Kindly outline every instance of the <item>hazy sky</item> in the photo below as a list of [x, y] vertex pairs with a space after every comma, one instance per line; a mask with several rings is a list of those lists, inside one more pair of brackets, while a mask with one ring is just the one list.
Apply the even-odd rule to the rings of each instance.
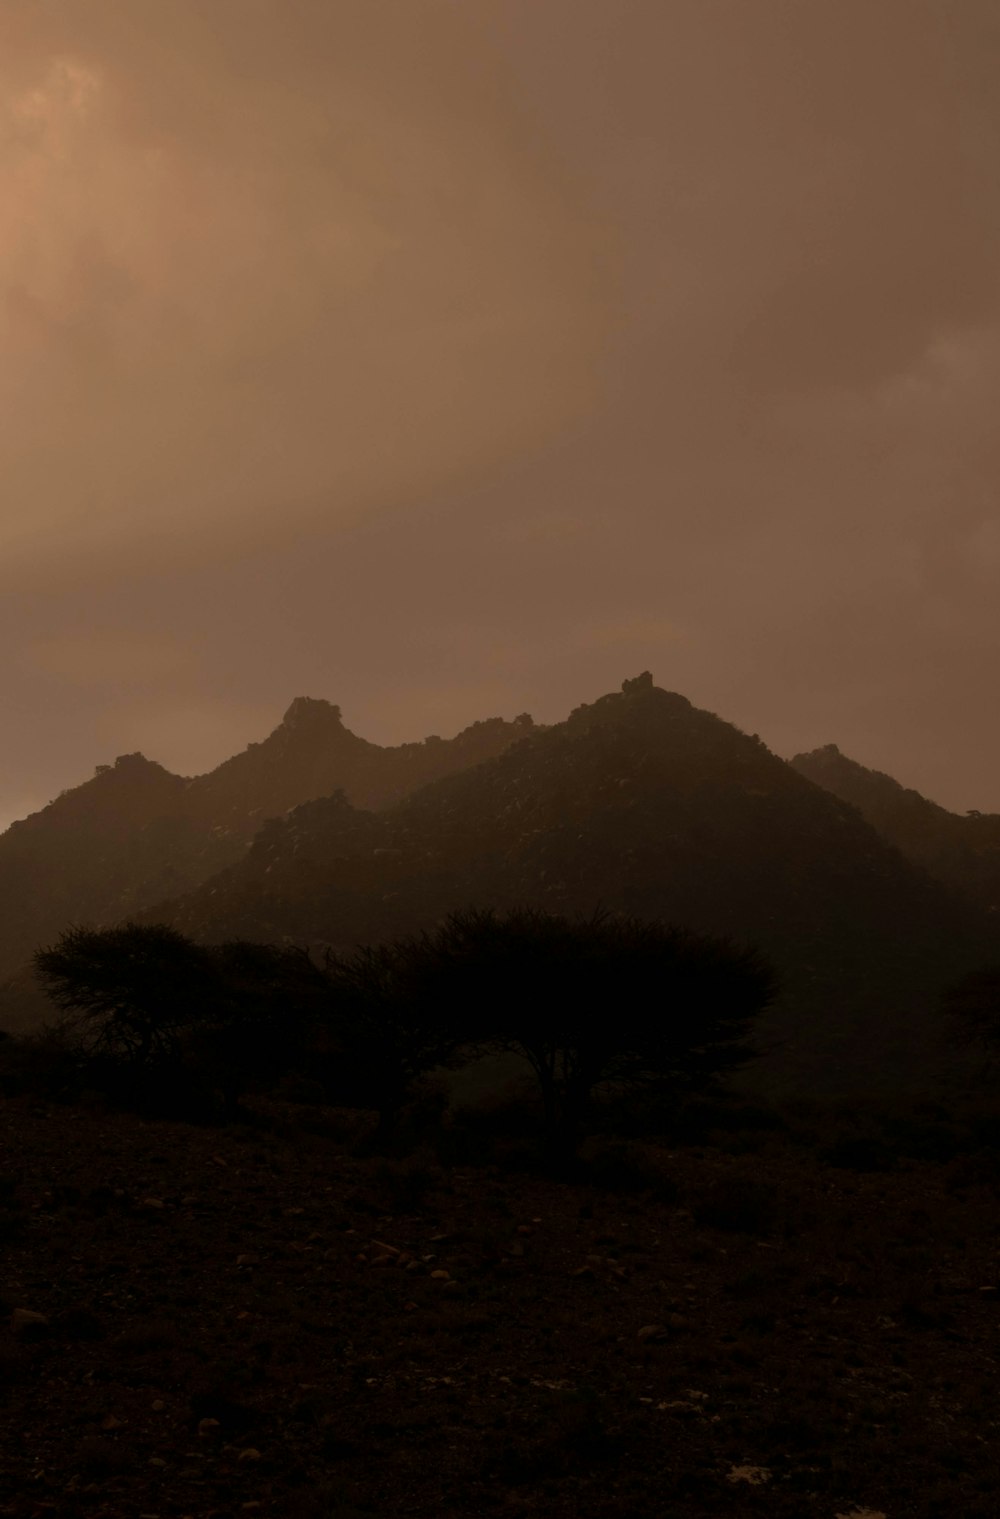
[[383, 742], [450, 732], [485, 714], [556, 719], [641, 670], [762, 737], [781, 754], [827, 741], [956, 808], [1000, 809], [1000, 506], [1000, 13], [995, 0], [168, 0], [3, 0], [0, 16], [0, 612], [1, 824], [39, 805], [117, 754], [138, 749], [187, 774], [207, 768], [269, 730], [298, 693], [339, 701], [349, 727]]

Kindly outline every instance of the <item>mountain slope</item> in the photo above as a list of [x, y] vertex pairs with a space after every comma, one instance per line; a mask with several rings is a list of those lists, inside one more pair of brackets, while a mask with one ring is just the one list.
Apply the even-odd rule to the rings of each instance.
[[435, 738], [385, 749], [346, 730], [338, 706], [298, 697], [272, 734], [207, 774], [190, 780], [176, 776], [138, 754], [125, 756], [0, 835], [0, 975], [15, 973], [38, 947], [73, 922], [107, 923], [132, 914], [159, 900], [188, 892], [241, 857], [262, 822], [303, 802], [342, 788], [359, 806], [383, 808], [422, 784], [498, 753], [531, 730], [531, 718], [478, 722], [450, 740]]
[[802, 775], [858, 809], [869, 823], [907, 858], [992, 912], [1000, 912], [1000, 815], [973, 813], [957, 816], [882, 773], [867, 768], [843, 755], [836, 746], [832, 744], [793, 757], [790, 764]]
[[354, 810], [342, 796], [312, 802], [262, 830], [244, 860], [191, 895], [155, 911], [187, 932], [209, 940], [238, 935], [348, 945], [429, 926], [454, 907], [530, 903], [563, 912], [626, 911], [757, 942], [777, 963], [787, 990], [767, 1033], [785, 1042], [772, 1067], [814, 1087], [877, 1082], [888, 1069], [901, 1079], [926, 1071], [937, 1030], [928, 1010], [940, 986], [987, 955], [991, 926], [947, 889], [908, 862], [850, 807], [810, 782], [754, 739], [642, 677], [479, 766], [425, 787], [379, 814]]

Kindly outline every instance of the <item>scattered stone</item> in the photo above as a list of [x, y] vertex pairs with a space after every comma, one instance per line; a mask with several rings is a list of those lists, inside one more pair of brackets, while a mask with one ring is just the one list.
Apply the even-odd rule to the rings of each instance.
[[105, 1431], [112, 1431], [123, 1427], [123, 1421], [114, 1415], [109, 1413], [101, 1422], [101, 1428]]
[[202, 1418], [198, 1424], [198, 1435], [205, 1438], [211, 1437], [216, 1435], [220, 1428], [220, 1420], [213, 1418]]
[[412, 1274], [424, 1274], [426, 1271], [426, 1267], [422, 1261], [416, 1260], [411, 1260], [405, 1265], [405, 1270]]
[[161, 1399], [154, 1399], [151, 1405], [152, 1411], [157, 1412], [163, 1411], [165, 1407], [165, 1402]]
[[43, 1337], [49, 1330], [50, 1322], [47, 1316], [42, 1313], [22, 1308], [13, 1310], [10, 1316], [10, 1326], [13, 1333], [18, 1336], [25, 1339], [31, 1339]]
[[259, 1461], [261, 1458], [261, 1453], [259, 1449], [252, 1447], [247, 1447], [240, 1451], [237, 1459], [239, 1463], [247, 1463]]
[[149, 1464], [156, 1467], [165, 1468], [168, 1464], [165, 1458], [153, 1457], [149, 1459], [148, 1465]]
[[237, 1255], [235, 1264], [239, 1267], [253, 1267], [260, 1264], [261, 1258], [258, 1254], [252, 1253], [242, 1253]]
[[727, 1480], [732, 1483], [745, 1483], [752, 1486], [763, 1486], [771, 1480], [771, 1473], [769, 1469], [759, 1466], [746, 1464], [733, 1467], [727, 1474]]
[[432, 1280], [451, 1281], [450, 1273], [447, 1270], [441, 1269], [436, 1269], [429, 1274]]
[[140, 1207], [151, 1210], [160, 1210], [164, 1209], [166, 1205], [163, 1199], [151, 1196], [141, 1199]]
[[668, 1331], [664, 1325], [656, 1324], [652, 1324], [641, 1327], [636, 1336], [640, 1343], [658, 1343], [668, 1338]]

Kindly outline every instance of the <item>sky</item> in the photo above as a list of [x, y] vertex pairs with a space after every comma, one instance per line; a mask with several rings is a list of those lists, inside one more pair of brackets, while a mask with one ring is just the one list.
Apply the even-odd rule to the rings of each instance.
[[642, 670], [788, 754], [827, 742], [955, 809], [1000, 810], [1000, 505], [1000, 16], [994, 0], [207, 0], [3, 0], [0, 48], [0, 827], [135, 749], [183, 774], [202, 772], [270, 731], [297, 694], [339, 702], [349, 728], [384, 743], [449, 733], [490, 714], [555, 721]]

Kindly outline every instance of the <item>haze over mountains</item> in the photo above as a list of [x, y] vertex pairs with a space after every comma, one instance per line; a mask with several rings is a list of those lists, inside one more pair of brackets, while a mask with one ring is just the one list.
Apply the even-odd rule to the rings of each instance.
[[240, 858], [263, 821], [339, 788], [359, 806], [378, 810], [431, 780], [490, 758], [531, 728], [530, 718], [476, 722], [455, 737], [383, 748], [351, 733], [343, 724], [338, 706], [303, 697], [292, 702], [279, 726], [268, 737], [204, 775], [187, 780], [138, 754], [125, 755], [0, 836], [0, 975], [16, 972], [37, 948], [72, 922], [109, 923], [193, 888]]
[[[427, 928], [455, 907], [531, 904], [559, 912], [622, 911], [758, 943], [779, 969], [785, 991], [763, 1034], [776, 1048], [763, 1064], [781, 1082], [811, 1089], [917, 1082], [941, 1060], [934, 1004], [943, 985], [997, 953], [996, 924], [949, 855], [926, 854], [844, 796], [843, 767], [809, 755], [787, 763], [738, 729], [642, 676], [543, 730], [526, 718], [475, 724], [456, 738], [381, 749], [344, 729], [337, 707], [299, 698], [271, 737], [197, 780], [185, 781], [131, 755], [0, 837], [0, 895], [7, 925], [2, 964], [11, 972], [71, 921], [107, 922], [128, 915], [170, 923], [208, 943], [235, 937], [346, 947]], [[13, 1027], [18, 997], [29, 1000], [23, 976], [10, 989], [0, 1019]]]
[[798, 772], [857, 808], [869, 822], [905, 856], [937, 878], [953, 886], [990, 911], [1000, 912], [1000, 815], [971, 812], [963, 816], [954, 814], [882, 773], [863, 766], [843, 755], [834, 743], [793, 757], [790, 763]]

